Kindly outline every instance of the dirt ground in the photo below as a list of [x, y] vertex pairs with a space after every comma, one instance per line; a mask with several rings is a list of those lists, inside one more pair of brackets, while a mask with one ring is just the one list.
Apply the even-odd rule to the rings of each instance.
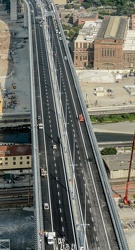
[[[125, 234], [126, 238], [129, 248], [129, 250], [134, 250], [135, 248], [135, 209], [129, 208], [121, 208], [123, 209], [119, 208], [116, 204], [117, 207], [121, 222], [124, 229]], [[117, 205], [117, 199], [115, 199]]]
[[[0, 66], [0, 88], [2, 89], [3, 105], [3, 113], [10, 113], [30, 111], [30, 79], [29, 68], [28, 39], [28, 32], [23, 26], [23, 19], [19, 19], [18, 23], [10, 21], [10, 15], [6, 13], [3, 6], [1, 4], [0, 9]], [[13, 89], [13, 83], [16, 86]], [[11, 98], [14, 98], [14, 103]]]
[[[120, 80], [116, 81], [116, 77], [117, 73], [105, 71], [101, 72], [101, 71], [83, 71], [77, 71], [77, 73], [84, 98], [85, 101], [91, 108], [98, 107], [120, 106], [135, 105], [135, 95], [132, 95], [127, 92], [124, 88], [125, 85], [130, 85], [135, 88], [135, 76], [132, 76], [124, 77]], [[105, 92], [103, 96], [98, 96], [94, 93], [96, 88], [103, 88]], [[124, 76], [126, 72], [121, 72], [120, 74]]]

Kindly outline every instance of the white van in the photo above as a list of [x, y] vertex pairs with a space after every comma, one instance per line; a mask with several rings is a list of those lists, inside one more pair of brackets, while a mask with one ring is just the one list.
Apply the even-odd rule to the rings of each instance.
[[43, 129], [43, 124], [41, 123], [39, 123], [38, 126], [39, 129]]

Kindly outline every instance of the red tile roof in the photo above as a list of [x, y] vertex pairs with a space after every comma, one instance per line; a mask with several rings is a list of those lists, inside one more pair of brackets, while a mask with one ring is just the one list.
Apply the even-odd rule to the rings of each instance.
[[27, 144], [23, 145], [0, 145], [0, 157], [3, 157], [8, 156], [6, 157], [13, 156], [18, 156], [31, 155], [32, 153], [31, 145]]

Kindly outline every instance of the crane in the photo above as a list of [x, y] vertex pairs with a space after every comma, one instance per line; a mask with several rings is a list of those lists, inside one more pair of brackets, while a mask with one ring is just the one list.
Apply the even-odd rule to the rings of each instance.
[[130, 161], [128, 175], [126, 186], [125, 197], [123, 199], [123, 203], [126, 205], [130, 204], [130, 202], [128, 198], [128, 194], [130, 181], [130, 176], [132, 164], [133, 154], [135, 142], [135, 131], [134, 133], [132, 145], [132, 149], [131, 152]]

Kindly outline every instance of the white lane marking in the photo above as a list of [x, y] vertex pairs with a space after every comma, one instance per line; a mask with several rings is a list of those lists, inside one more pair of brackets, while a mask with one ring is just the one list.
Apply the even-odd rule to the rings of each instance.
[[55, 158], [54, 156], [54, 160], [55, 162]]
[[59, 188], [59, 184], [57, 184], [57, 188]]
[[94, 231], [96, 231], [96, 228], [94, 226]]
[[64, 227], [62, 227], [62, 231], [64, 232]]
[[93, 217], [91, 218], [93, 223], [94, 220]]
[[61, 222], [63, 222], [63, 218], [61, 216]]
[[60, 196], [60, 192], [58, 192], [58, 196]]
[[96, 236], [96, 240], [98, 243], [98, 238]]
[[59, 204], [61, 204], [61, 200], [59, 200]]
[[54, 167], [56, 167], [56, 163], [54, 163]]
[[56, 175], [57, 173], [57, 168], [55, 171]]
[[60, 213], [62, 213], [62, 209], [60, 207]]

